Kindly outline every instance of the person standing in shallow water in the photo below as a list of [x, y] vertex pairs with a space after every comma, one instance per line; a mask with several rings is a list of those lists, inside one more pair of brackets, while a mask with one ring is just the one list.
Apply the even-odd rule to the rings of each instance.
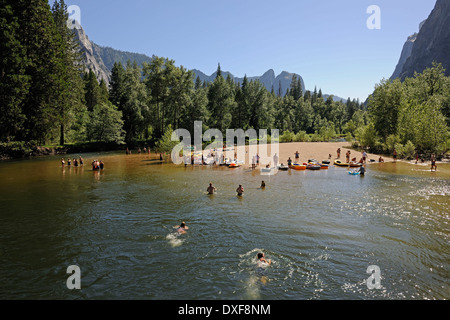
[[436, 162], [436, 158], [434, 152], [431, 156], [431, 171], [436, 171], [437, 169]]
[[242, 196], [244, 192], [244, 189], [242, 185], [239, 185], [239, 186], [236, 190], [238, 196]]
[[217, 189], [211, 184], [213, 183], [210, 183], [208, 188], [207, 189], [208, 194], [212, 195]]

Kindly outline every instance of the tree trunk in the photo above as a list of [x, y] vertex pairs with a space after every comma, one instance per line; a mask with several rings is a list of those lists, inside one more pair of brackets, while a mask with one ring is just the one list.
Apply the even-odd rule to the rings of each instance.
[[65, 143], [64, 128], [64, 124], [61, 124], [60, 129], [60, 144], [62, 147]]

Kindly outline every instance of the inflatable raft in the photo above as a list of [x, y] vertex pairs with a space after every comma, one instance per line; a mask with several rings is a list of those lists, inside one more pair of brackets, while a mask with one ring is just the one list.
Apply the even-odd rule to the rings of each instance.
[[334, 165], [341, 166], [349, 167], [348, 166], [350, 165], [347, 163], [343, 162], [339, 160], [335, 160], [334, 163]]
[[297, 170], [306, 170], [307, 165], [306, 167], [306, 165], [295, 164], [288, 166], [292, 169]]

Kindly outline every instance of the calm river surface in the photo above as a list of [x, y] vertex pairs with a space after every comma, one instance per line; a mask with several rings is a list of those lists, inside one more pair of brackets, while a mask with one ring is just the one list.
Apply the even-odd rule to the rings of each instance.
[[[13, 299], [296, 299], [450, 299], [449, 272], [450, 254], [449, 245], [450, 165], [440, 165], [437, 173], [430, 173], [429, 168], [402, 163], [370, 164], [365, 177], [348, 175], [346, 168], [336, 167], [319, 171], [279, 171], [276, 175], [267, 176], [243, 167], [235, 169], [205, 166], [185, 167], [157, 161], [147, 155], [127, 155], [114, 153], [84, 154], [85, 167], [62, 169], [58, 156], [0, 163], [0, 299]], [[81, 290], [68, 290], [66, 268], [75, 264], [81, 269]], [[368, 289], [366, 281], [369, 277], [367, 267], [378, 265], [381, 272], [381, 289]], [[255, 257], [260, 250], [272, 261], [272, 265], [264, 270], [256, 268]], [[94, 159], [104, 160], [106, 168], [101, 172], [93, 172], [89, 164]], [[177, 235], [173, 227], [184, 220], [189, 227], [187, 234]], [[219, 191], [213, 197], [205, 194], [210, 181]], [[245, 187], [244, 197], [238, 199], [235, 190], [240, 183]], [[262, 179], [266, 182], [266, 190], [258, 189]]]

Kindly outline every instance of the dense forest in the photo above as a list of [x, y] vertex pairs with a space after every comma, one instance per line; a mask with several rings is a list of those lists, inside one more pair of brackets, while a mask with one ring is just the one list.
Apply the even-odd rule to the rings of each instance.
[[185, 128], [192, 132], [194, 121], [202, 121], [204, 130], [215, 128], [224, 131], [229, 128], [280, 129], [280, 142], [303, 141], [328, 141], [338, 138], [344, 138], [355, 146], [367, 148], [373, 152], [390, 153], [395, 147], [401, 156], [410, 157], [416, 151], [427, 154], [434, 152], [442, 155], [449, 150], [450, 100], [450, 81], [439, 64], [403, 82], [383, 80], [377, 85], [366, 106], [357, 100], [349, 98], [346, 103], [333, 101], [333, 97], [324, 98], [321, 89], [302, 92], [301, 81], [294, 76], [290, 87], [286, 93], [275, 87], [270, 92], [258, 81], [249, 81], [246, 76], [241, 83], [236, 83], [230, 77], [224, 78], [218, 65], [217, 76], [213, 82], [207, 83], [194, 78], [193, 72], [167, 58], [153, 57], [151, 62], [140, 64], [130, 61], [125, 65], [119, 62], [114, 63], [109, 88], [103, 81], [99, 83], [92, 71], [86, 72], [80, 58], [80, 52], [72, 31], [67, 26], [68, 12], [63, 0], [56, 1], [51, 8], [45, 0], [0, 0], [1, 49], [0, 58], [1, 77], [0, 86], [0, 140], [3, 147], [24, 143], [36, 145], [62, 145], [93, 142], [163, 147], [173, 128]]

